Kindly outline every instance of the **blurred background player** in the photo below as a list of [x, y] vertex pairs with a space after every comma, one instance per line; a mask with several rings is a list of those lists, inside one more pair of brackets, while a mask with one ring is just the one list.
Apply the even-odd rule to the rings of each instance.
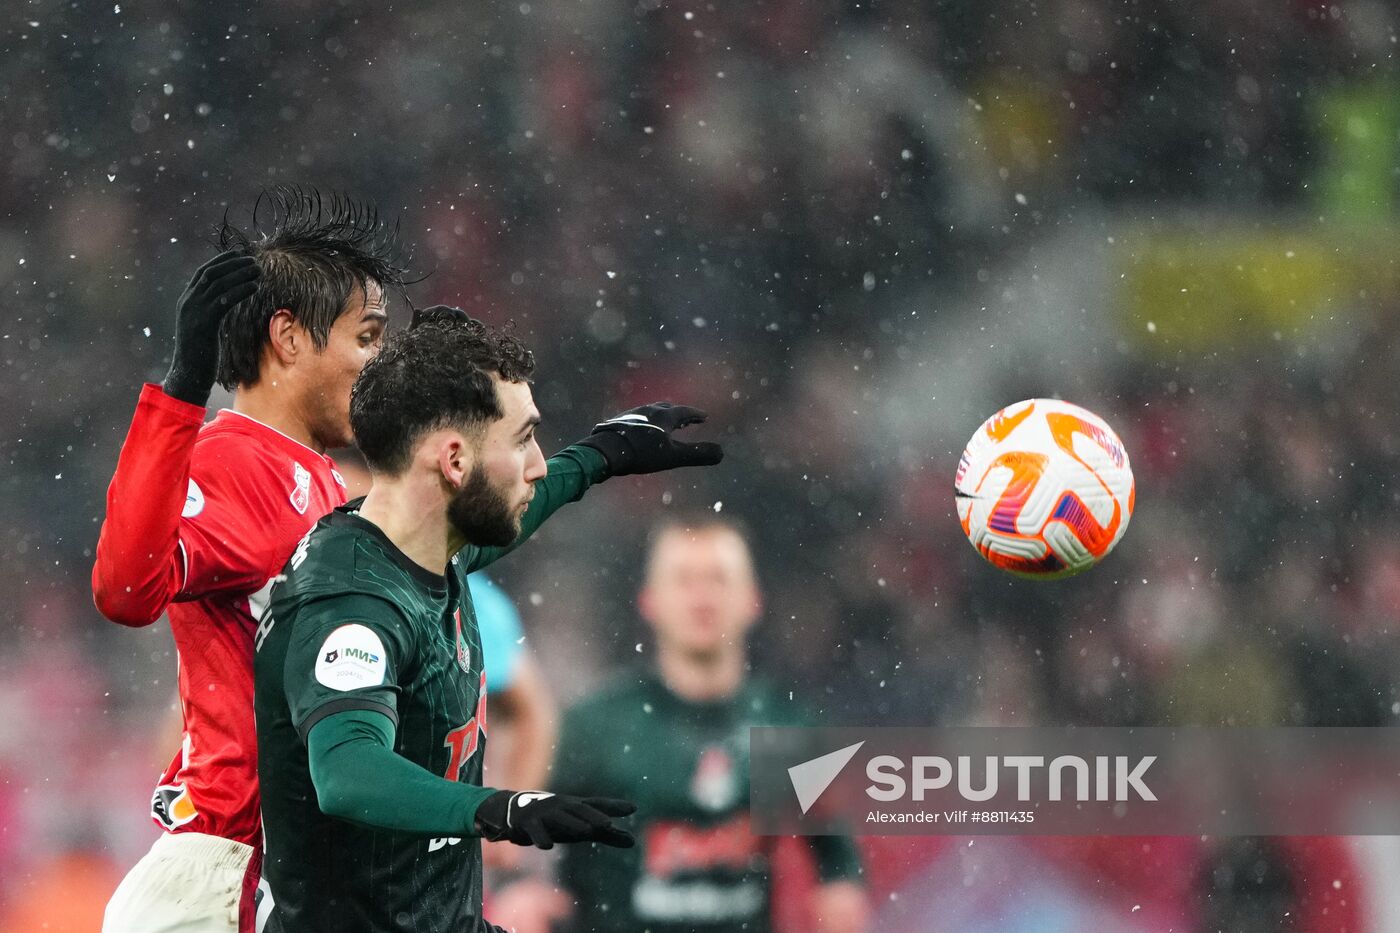
[[[578, 847], [564, 852], [559, 874], [563, 893], [536, 882], [522, 882], [495, 902], [497, 919], [523, 933], [548, 930], [551, 922], [567, 917], [566, 929], [583, 933], [678, 933], [692, 931], [759, 933], [771, 929], [774, 841], [749, 832], [748, 743], [750, 726], [799, 724], [806, 719], [789, 697], [750, 675], [747, 639], [763, 608], [749, 547], [737, 524], [710, 515], [692, 521], [669, 521], [654, 530], [638, 609], [655, 635], [657, 669], [625, 678], [573, 707], [565, 714], [553, 787], [568, 794], [596, 785], [639, 803], [634, 822], [640, 845], [631, 851]], [[810, 837], [819, 883], [810, 896], [802, 928], [841, 933], [865, 930], [869, 911], [855, 844], [845, 837]]]
[[[109, 620], [144, 627], [168, 612], [177, 650], [183, 729], [182, 745], [153, 792], [151, 815], [165, 833], [123, 880], [107, 907], [104, 931], [252, 930], [261, 843], [252, 671], [253, 638], [272, 583], [293, 547], [321, 515], [345, 501], [342, 481], [325, 450], [350, 443], [349, 390], [364, 364], [377, 353], [387, 320], [386, 292], [402, 283], [396, 239], [368, 205], [294, 188], [278, 188], [260, 198], [249, 235], [225, 221], [218, 240], [225, 250], [198, 270], [178, 304], [174, 359], [163, 383], [144, 387], [110, 487], [92, 578], [96, 605]], [[234, 392], [232, 406], [204, 426], [205, 406], [215, 381]], [[271, 212], [269, 232], [256, 230], [260, 211]]]

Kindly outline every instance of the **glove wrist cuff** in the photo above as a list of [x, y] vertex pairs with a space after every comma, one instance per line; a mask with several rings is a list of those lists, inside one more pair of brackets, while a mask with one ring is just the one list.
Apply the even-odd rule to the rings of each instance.
[[627, 472], [633, 458], [633, 451], [630, 443], [619, 433], [607, 429], [590, 435], [577, 444], [589, 447], [599, 452], [605, 461], [608, 477], [622, 475]]
[[201, 407], [206, 407], [212, 390], [212, 380], [207, 381], [193, 376], [184, 369], [173, 366], [162, 382], [162, 392], [171, 397]]
[[507, 825], [510, 803], [515, 793], [511, 791], [502, 790], [488, 796], [478, 805], [475, 820], [476, 827], [481, 837], [489, 841], [500, 841], [508, 838], [509, 830]]

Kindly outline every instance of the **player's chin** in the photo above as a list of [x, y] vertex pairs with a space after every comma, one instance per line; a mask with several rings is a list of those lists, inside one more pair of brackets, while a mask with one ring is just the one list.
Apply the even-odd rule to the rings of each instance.
[[329, 449], [342, 448], [352, 446], [355, 442], [348, 407], [342, 412], [336, 412], [329, 420], [325, 433], [327, 438], [326, 443]]
[[683, 649], [685, 654], [698, 661], [710, 662], [722, 657], [724, 649], [724, 641], [708, 638], [691, 638], [683, 643]]

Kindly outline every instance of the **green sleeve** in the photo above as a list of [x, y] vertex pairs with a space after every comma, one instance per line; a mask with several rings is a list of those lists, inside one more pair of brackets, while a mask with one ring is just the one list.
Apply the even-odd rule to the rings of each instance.
[[808, 838], [815, 860], [818, 877], [823, 884], [839, 881], [861, 881], [863, 873], [862, 863], [853, 840], [847, 836], [813, 836]]
[[353, 592], [332, 595], [304, 605], [297, 615], [288, 643], [284, 661], [283, 686], [292, 721], [304, 743], [311, 729], [322, 719], [349, 709], [376, 711], [397, 725], [398, 682], [403, 671], [412, 667], [416, 654], [415, 638], [396, 605], [384, 599]]
[[469, 545], [460, 552], [460, 563], [466, 573], [471, 573], [488, 565], [509, 553], [525, 541], [556, 511], [565, 504], [580, 499], [590, 486], [608, 478], [606, 462], [601, 454], [592, 448], [574, 445], [564, 449], [547, 460], [547, 475], [535, 484], [535, 496], [523, 518], [520, 535], [510, 544], [503, 547], [481, 548]]
[[369, 709], [352, 709], [321, 718], [308, 734], [308, 765], [321, 811], [330, 816], [377, 828], [428, 835], [465, 837], [478, 835], [475, 824], [477, 806], [496, 789], [454, 782], [433, 774], [394, 752], [395, 724], [387, 715]]

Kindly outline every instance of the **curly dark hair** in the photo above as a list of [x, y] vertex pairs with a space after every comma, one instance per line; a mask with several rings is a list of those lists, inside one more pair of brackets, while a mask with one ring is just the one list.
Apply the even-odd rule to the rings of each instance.
[[228, 312], [220, 327], [220, 357], [216, 379], [226, 390], [257, 383], [261, 356], [268, 339], [268, 324], [278, 309], [287, 309], [309, 333], [316, 348], [324, 349], [334, 322], [346, 309], [356, 289], [363, 295], [371, 281], [386, 291], [401, 291], [408, 282], [397, 222], [390, 225], [381, 220], [375, 205], [335, 193], [324, 196], [315, 188], [284, 185], [265, 190], [256, 200], [247, 232], [231, 222], [226, 214], [217, 234], [220, 249], [238, 249], [256, 258], [261, 271], [257, 293]]
[[509, 331], [496, 329], [478, 320], [430, 322], [390, 335], [378, 356], [365, 366], [352, 389], [350, 415], [356, 441], [372, 471], [396, 476], [410, 464], [414, 444], [426, 433], [451, 425], [474, 431], [503, 416], [492, 375], [513, 383], [529, 382], [534, 370], [533, 354]]

